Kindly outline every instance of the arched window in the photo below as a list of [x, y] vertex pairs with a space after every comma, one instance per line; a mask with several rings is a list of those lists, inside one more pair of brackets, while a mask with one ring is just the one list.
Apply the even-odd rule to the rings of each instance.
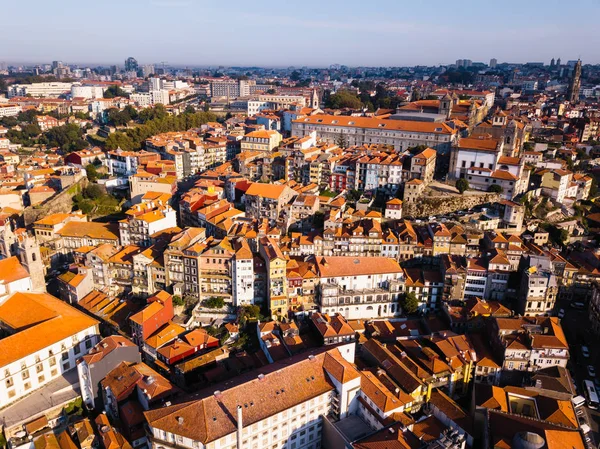
[[34, 253], [32, 253], [32, 261], [35, 262], [36, 260], [36, 254]]

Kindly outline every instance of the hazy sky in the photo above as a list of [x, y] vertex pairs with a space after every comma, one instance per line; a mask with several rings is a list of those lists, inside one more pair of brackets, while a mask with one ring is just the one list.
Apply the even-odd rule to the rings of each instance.
[[2, 37], [0, 41], [0, 62], [46, 62], [59, 59], [67, 63], [106, 63], [122, 65], [127, 56], [133, 56], [142, 64], [164, 61], [176, 65], [192, 65], [327, 66], [334, 63], [350, 65], [385, 66], [428, 64], [447, 64], [463, 58], [486, 62], [492, 57], [501, 62], [549, 61], [552, 57], [561, 57], [564, 62], [581, 57], [584, 63], [600, 63], [600, 33], [596, 23], [600, 14], [600, 0], [457, 0], [453, 1], [423, 0], [281, 0], [277, 1], [205, 0], [30, 0], [25, 3], [12, 0], [2, 4]]

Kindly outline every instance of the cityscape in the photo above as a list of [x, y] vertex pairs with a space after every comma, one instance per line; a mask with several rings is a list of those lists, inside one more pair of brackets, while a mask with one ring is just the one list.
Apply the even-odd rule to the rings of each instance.
[[[110, 64], [68, 61], [109, 61], [109, 55], [73, 36], [45, 59], [14, 40], [0, 60], [0, 449], [594, 449], [600, 447], [600, 101], [600, 63], [582, 41], [581, 52], [551, 41], [529, 60], [521, 60], [524, 49], [490, 46], [483, 61], [474, 47], [452, 47], [453, 61], [399, 65], [397, 60], [368, 65], [387, 53], [364, 55], [365, 65], [347, 63], [363, 56], [324, 48], [297, 54], [295, 48], [270, 66], [244, 48], [238, 59], [223, 34], [222, 65], [157, 50], [153, 59], [134, 42], [122, 45]], [[295, 20], [267, 12], [290, 28], [289, 41], [306, 32], [348, 33], [356, 22], [307, 21], [300, 12]], [[151, 8], [196, 8], [192, 0], [151, 1]], [[396, 33], [392, 23], [381, 22], [382, 33]], [[262, 22], [254, 15], [243, 13], [243, 20]], [[60, 29], [48, 42], [60, 41]]]

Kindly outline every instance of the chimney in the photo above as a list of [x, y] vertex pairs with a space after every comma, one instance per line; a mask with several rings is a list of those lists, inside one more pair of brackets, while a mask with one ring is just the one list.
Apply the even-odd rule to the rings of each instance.
[[238, 404], [237, 409], [237, 449], [242, 449], [242, 433], [243, 429], [242, 412], [242, 406]]

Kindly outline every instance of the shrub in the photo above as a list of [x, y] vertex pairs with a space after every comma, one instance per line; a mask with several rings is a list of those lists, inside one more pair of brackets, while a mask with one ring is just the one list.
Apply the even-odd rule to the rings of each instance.
[[225, 301], [221, 298], [215, 297], [211, 297], [203, 302], [204, 306], [208, 308], [215, 309], [223, 308], [225, 304]]
[[461, 194], [462, 194], [467, 190], [469, 189], [469, 184], [467, 180], [463, 178], [456, 180], [456, 187]]

